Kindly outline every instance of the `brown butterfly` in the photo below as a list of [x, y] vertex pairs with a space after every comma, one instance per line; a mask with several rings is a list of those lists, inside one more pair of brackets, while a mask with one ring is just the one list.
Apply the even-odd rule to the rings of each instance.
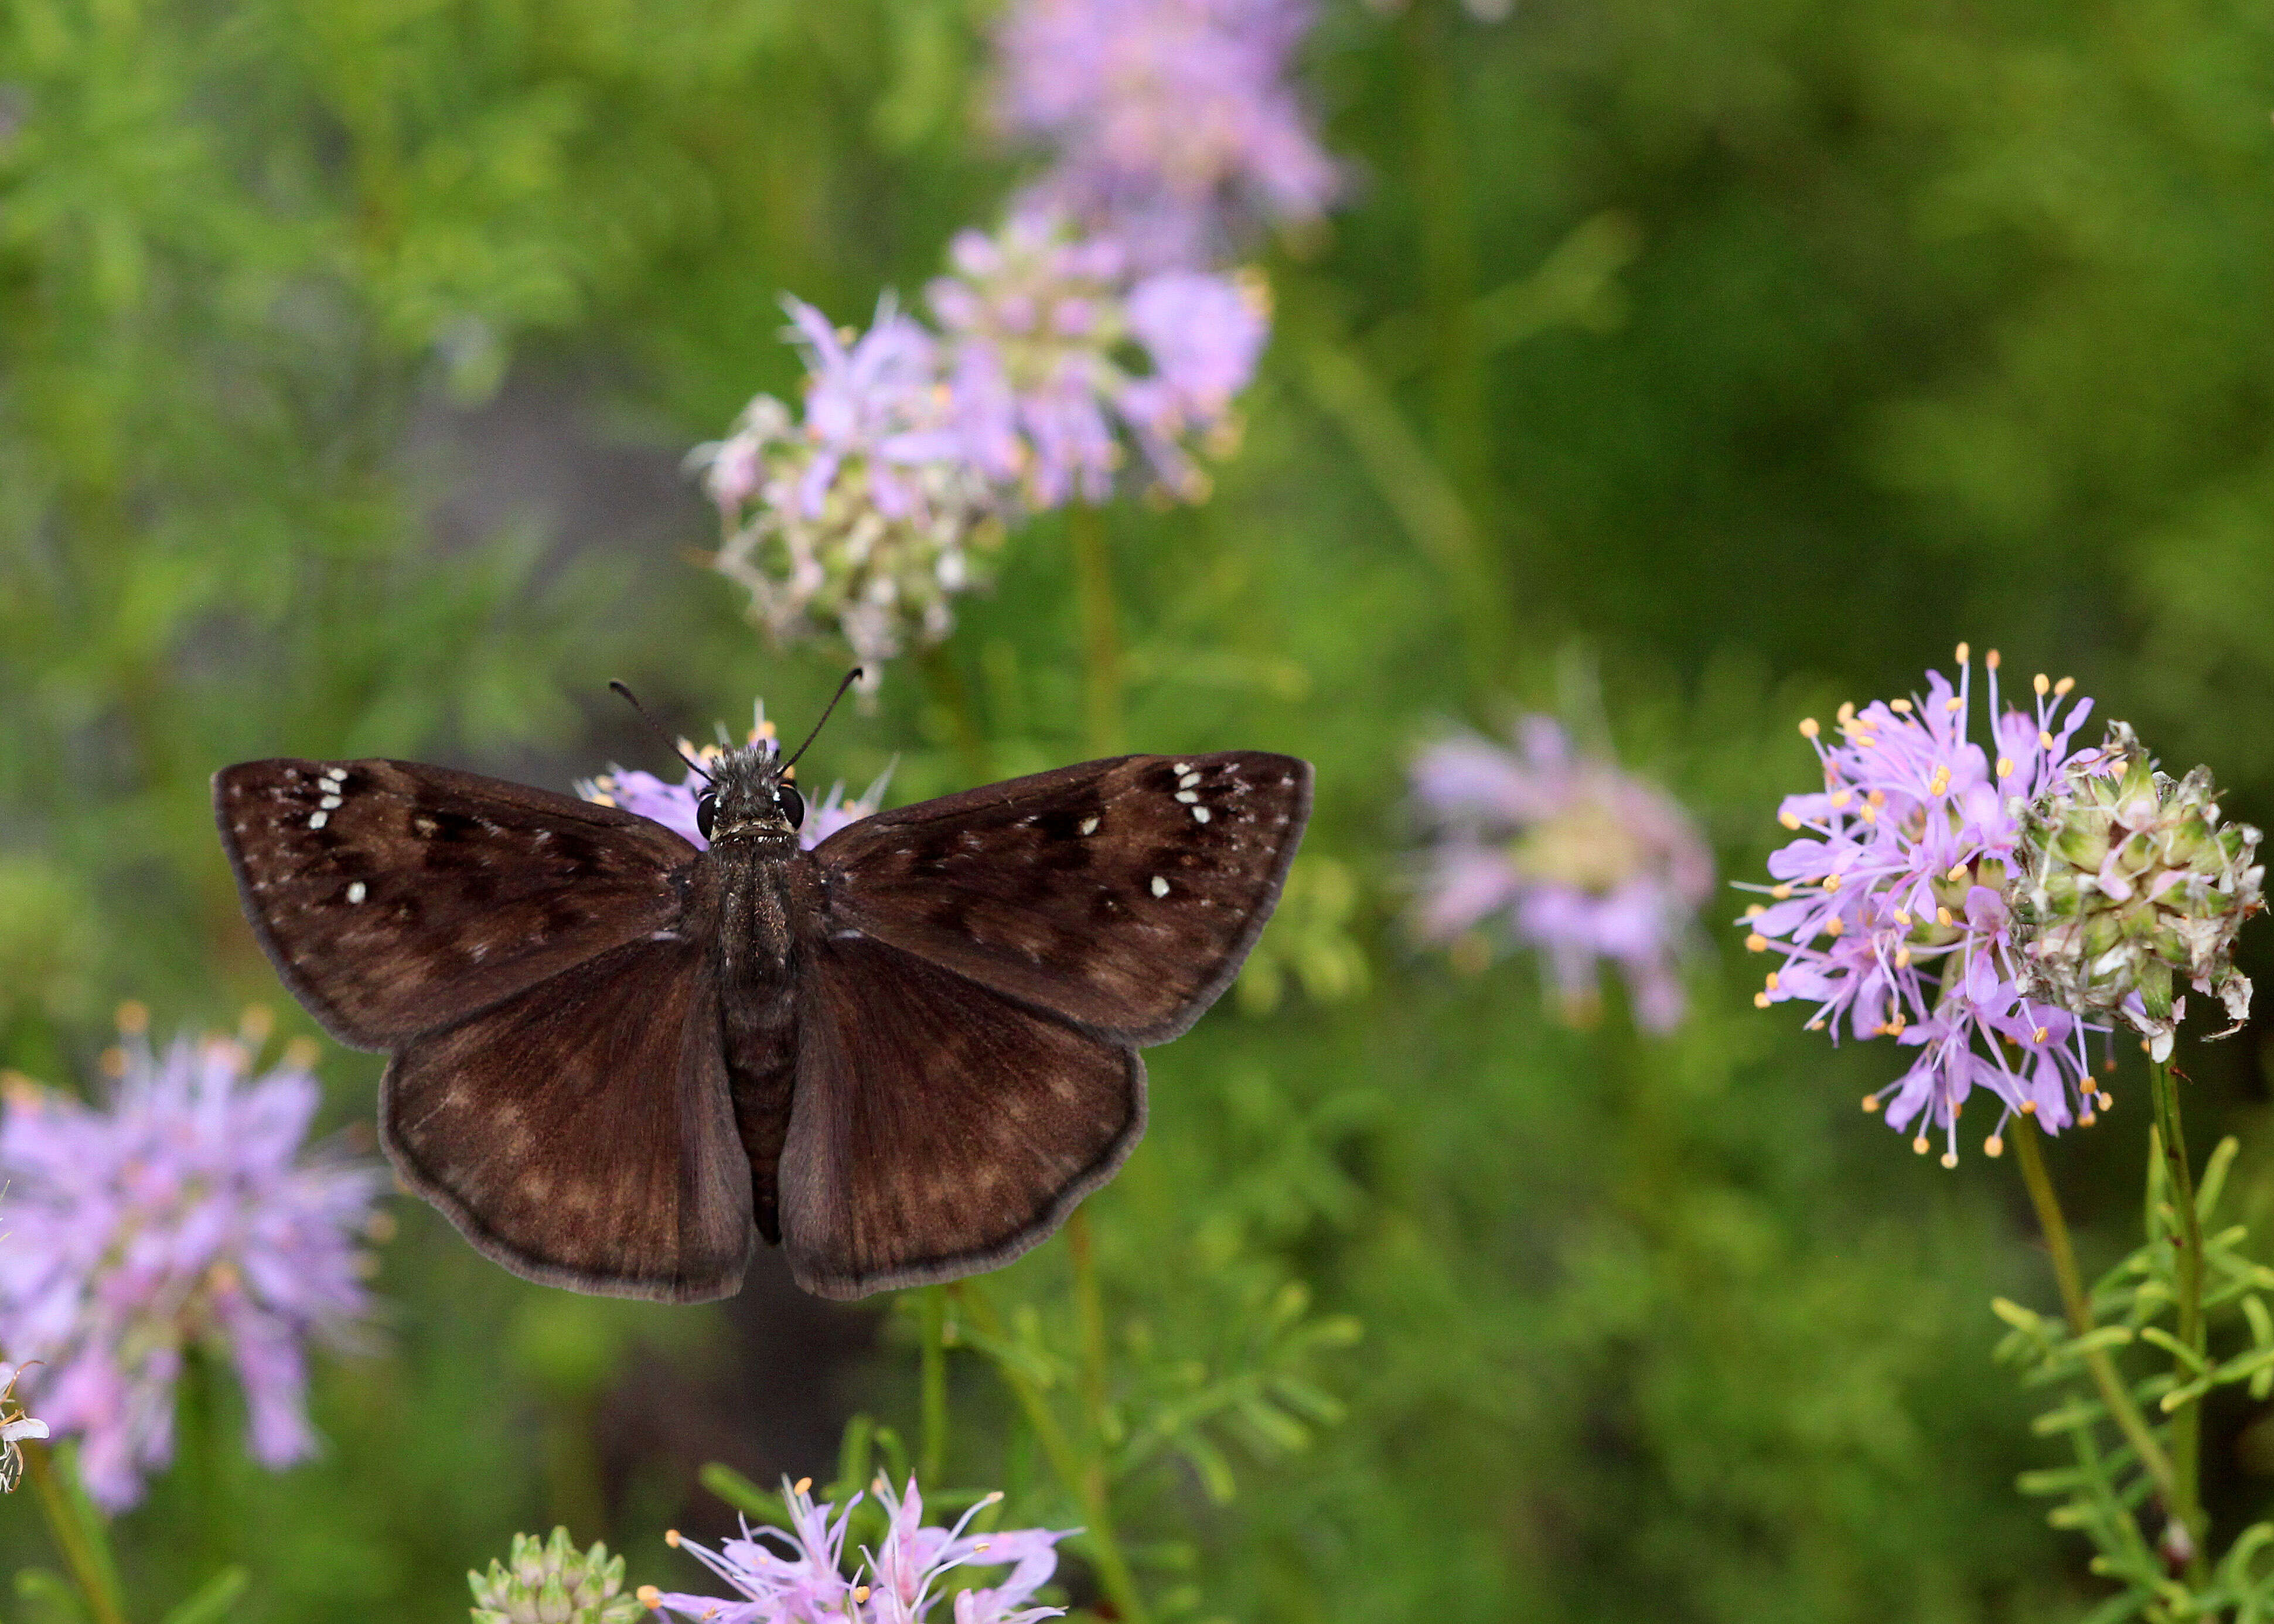
[[287, 987], [344, 1044], [393, 1053], [380, 1093], [381, 1138], [400, 1175], [489, 1257], [526, 1278], [587, 1292], [694, 1302], [736, 1291], [757, 1234], [781, 1246], [808, 1291], [840, 1299], [995, 1268], [1042, 1241], [1130, 1154], [1145, 1125], [1145, 1069], [1135, 1050], [1183, 1034], [1229, 985], [1276, 904], [1311, 805], [1309, 764], [1264, 752], [1125, 756], [1069, 766], [862, 818], [805, 853], [796, 839], [803, 803], [771, 744], [756, 744], [711, 763], [697, 815], [710, 850], [631, 812], [445, 768], [387, 760], [246, 762], [215, 775], [215, 812], [249, 920]]

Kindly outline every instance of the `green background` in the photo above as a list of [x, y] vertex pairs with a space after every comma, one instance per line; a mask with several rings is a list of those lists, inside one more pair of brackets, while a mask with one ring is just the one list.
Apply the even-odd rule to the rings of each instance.
[[[1149, 1140], [1091, 1210], [1120, 1371], [1139, 1386], [1254, 1367], [1257, 1315], [1291, 1282], [1364, 1335], [1303, 1365], [1346, 1413], [1304, 1438], [1252, 1416], [1209, 1433], [1235, 1493], [1177, 1454], [1125, 1485], [1125, 1531], [1165, 1610], [1254, 1620], [1977, 1620], [2079, 1617], [2101, 1589], [2012, 1478], [2044, 1461], [1986, 1299], [2053, 1300], [2013, 1169], [1975, 1154], [1947, 1174], [1855, 1107], [1905, 1062], [1886, 1044], [1834, 1050], [1749, 1004], [1757, 970], [1710, 905], [1680, 1034], [1638, 1040], [1616, 999], [1592, 1034], [1555, 1025], [1523, 959], [1465, 977], [1403, 933], [1405, 761], [1444, 730], [1554, 710], [1695, 808], [1728, 879], [1759, 874], [1778, 795], [1811, 783], [1799, 716], [1910, 689], [1959, 638], [2080, 683], [2175, 767], [2210, 761], [2241, 817], [2274, 816], [2274, 18], [2242, 0], [1532, 0], [1492, 26], [1432, 0], [1390, 16], [1337, 0], [1303, 58], [1306, 92], [1350, 184], [1329, 223], [1263, 251], [1277, 320], [1239, 447], [1201, 508], [1109, 513], [1133, 747], [1281, 748], [1318, 763], [1319, 806], [1289, 903], [1243, 987], [1188, 1037], [1155, 1054]], [[228, 1026], [253, 1000], [305, 1032], [243, 927], [207, 809], [216, 765], [271, 754], [421, 756], [553, 786], [657, 751], [602, 686], [620, 675], [677, 727], [812, 716], [845, 662], [840, 650], [768, 650], [699, 558], [715, 523], [677, 462], [760, 388], [794, 389], [778, 294], [861, 322], [885, 287], [915, 297], [958, 228], [990, 222], [1022, 171], [985, 130], [986, 8], [950, 0], [12, 0], [0, 21], [0, 1064], [83, 1086], [121, 997], [147, 999], [159, 1027]], [[463, 1569], [557, 1519], [630, 1553], [633, 1581], [695, 1585], [661, 1529], [724, 1530], [697, 1464], [825, 1477], [847, 1413], [913, 1425], [907, 1320], [800, 1300], [772, 1268], [738, 1304], [705, 1311], [591, 1302], [521, 1285], [403, 1199], [367, 1348], [320, 1362], [320, 1461], [272, 1478], [230, 1455], [171, 1474], [117, 1530], [138, 1615], [154, 1618], [224, 1557], [249, 1566], [248, 1620], [456, 1618]], [[1022, 525], [946, 650], [981, 736], [960, 741], [942, 673], [892, 667], [876, 710], [833, 722], [809, 776], [862, 785], [896, 756], [895, 802], [1085, 755], [1081, 634], [1063, 522]], [[2090, 1264], [2133, 1244], [2146, 1110], [2135, 1059], [2105, 1123], [2052, 1152]], [[2239, 1130], [2245, 1215], [2274, 1207], [2255, 1034], [2187, 1057], [2202, 1147]], [[984, 1364], [956, 1354], [953, 1477], [1023, 1487], [1019, 1509], [1068, 1525]], [[2226, 1535], [2274, 1501], [2274, 1421], [2237, 1399], [2208, 1418], [2209, 1499]], [[327, 1048], [328, 1125], [367, 1141], [376, 1061]], [[1046, 1318], [1064, 1305], [1062, 1244], [1010, 1270], [999, 1293]], [[0, 1506], [0, 1564], [51, 1560], [23, 1496]]]

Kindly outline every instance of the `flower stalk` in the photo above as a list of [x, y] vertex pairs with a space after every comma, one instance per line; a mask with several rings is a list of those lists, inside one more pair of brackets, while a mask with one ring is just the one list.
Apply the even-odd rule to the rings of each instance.
[[[2078, 1338], [2087, 1337], [2094, 1328], [2094, 1316], [2077, 1263], [2067, 1227], [2043, 1159], [2037, 1129], [2026, 1115], [2017, 1120], [2012, 1139], [2023, 1179], [2043, 1232], [2058, 1287], [2072, 1331]], [[2179, 1505], [2179, 1488], [2172, 1460], [2153, 1434], [2105, 1348], [2088, 1346], [2082, 1355], [2097, 1391], [2155, 1486], [2159, 1500], [2169, 1509]]]
[[1118, 750], [1122, 736], [1122, 670], [1118, 613], [1103, 515], [1095, 505], [1077, 501], [1067, 511], [1067, 527], [1075, 574], [1082, 639], [1087, 748], [1101, 756]]
[[53, 1464], [49, 1445], [30, 1441], [22, 1447], [26, 1470], [57, 1549], [71, 1572], [94, 1624], [125, 1624], [125, 1616], [109, 1554], [98, 1546]]
[[[1129, 1624], [1148, 1624], [1151, 1615], [1141, 1596], [1114, 1529], [1102, 1471], [1083, 1458], [1034, 1379], [1007, 1358], [995, 1359], [997, 1371], [1019, 1403], [1060, 1484], [1081, 1508], [1087, 1526], [1085, 1538], [1096, 1568], [1099, 1582], [1118, 1618]], [[999, 1343], [1004, 1330], [983, 1286], [975, 1279], [956, 1282], [952, 1289], [981, 1334]]]
[[[2172, 1067], [2167, 1058], [2151, 1065], [2151, 1093], [2155, 1119], [2151, 1153], [2163, 1158], [2172, 1203], [2178, 1300], [2175, 1307], [2177, 1340], [2187, 1353], [2174, 1353], [2174, 1380], [2182, 1388], [2193, 1383], [2202, 1369], [2205, 1347], [2202, 1232]], [[2183, 1552], [2167, 1537], [2166, 1550], [2184, 1561], [2192, 1577], [2202, 1577], [2206, 1521], [2199, 1500], [2201, 1402], [2199, 1395], [2172, 1407], [2171, 1454], [2174, 1491], [2165, 1502], [2186, 1539]]]
[[946, 1288], [939, 1284], [923, 1288], [920, 1299], [920, 1392], [921, 1427], [919, 1477], [923, 1481], [938, 1482], [943, 1475], [949, 1424], [946, 1387]]

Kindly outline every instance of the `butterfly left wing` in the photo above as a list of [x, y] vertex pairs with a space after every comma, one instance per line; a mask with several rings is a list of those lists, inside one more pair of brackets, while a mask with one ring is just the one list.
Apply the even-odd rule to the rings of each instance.
[[1177, 757], [1141, 755], [1082, 763], [861, 818], [823, 842], [812, 854], [823, 875], [829, 930], [857, 930], [1026, 1004], [1053, 1012], [1118, 1041], [1150, 1045], [1184, 1032], [1231, 981], [1276, 904], [1310, 809], [1312, 771], [1308, 763], [1279, 755], [1238, 751]]
[[215, 775], [215, 815], [248, 918], [284, 984], [340, 1041], [365, 1049], [394, 1049], [419, 1034], [458, 1021], [607, 950], [668, 927], [681, 912], [683, 876], [697, 853], [671, 830], [628, 812], [494, 778], [418, 763], [379, 759], [329, 763], [282, 759], [237, 763]]
[[692, 1303], [729, 1295], [738, 1288], [753, 1240], [752, 1179], [730, 1102], [715, 983], [704, 973], [708, 943], [676, 932], [614, 948], [448, 1029], [416, 1039], [392, 1060], [381, 1087], [382, 1141], [406, 1184], [442, 1211], [478, 1250], [524, 1278], [587, 1292]]
[[958, 1277], [1003, 1265], [1048, 1237], [1085, 1194], [1111, 1177], [1141, 1136], [1145, 1117], [1145, 1069], [1133, 1050], [1021, 1005], [913, 955], [855, 934], [816, 935], [802, 943], [795, 1091], [780, 1168], [780, 1238], [797, 1283], [814, 1294], [839, 1299]]

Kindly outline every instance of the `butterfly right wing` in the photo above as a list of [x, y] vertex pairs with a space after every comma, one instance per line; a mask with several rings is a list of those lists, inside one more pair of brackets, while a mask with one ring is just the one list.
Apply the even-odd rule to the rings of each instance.
[[1145, 1068], [1133, 1050], [1035, 1011], [909, 953], [856, 934], [817, 933], [802, 944], [794, 1101], [780, 1164], [780, 1238], [797, 1283], [816, 1295], [841, 1299], [999, 1267], [1048, 1237], [1085, 1194], [1111, 1178], [1141, 1138], [1145, 1122]]
[[1311, 808], [1312, 768], [1295, 757], [1237, 750], [1179, 757], [1136, 756], [1080, 763], [857, 819], [811, 853], [823, 875], [829, 929], [856, 929], [1000, 993], [1124, 1042], [1157, 1044], [1185, 1032], [1231, 982], [1274, 909]]
[[715, 981], [706, 974], [707, 936], [670, 931], [608, 950], [450, 1028], [416, 1038], [392, 1060], [381, 1087], [382, 1143], [407, 1184], [441, 1210], [478, 1250], [524, 1278], [586, 1292], [691, 1303], [729, 1295], [738, 1288], [754, 1237], [751, 1172], [730, 1104]]
[[418, 1034], [450, 1025], [611, 949], [666, 928], [680, 913], [683, 876], [697, 851], [663, 826], [619, 809], [449, 769], [381, 759], [328, 763], [285, 759], [238, 763], [215, 775], [215, 815], [250, 921], [287, 987], [343, 1043], [367, 1049], [394, 1049]]

